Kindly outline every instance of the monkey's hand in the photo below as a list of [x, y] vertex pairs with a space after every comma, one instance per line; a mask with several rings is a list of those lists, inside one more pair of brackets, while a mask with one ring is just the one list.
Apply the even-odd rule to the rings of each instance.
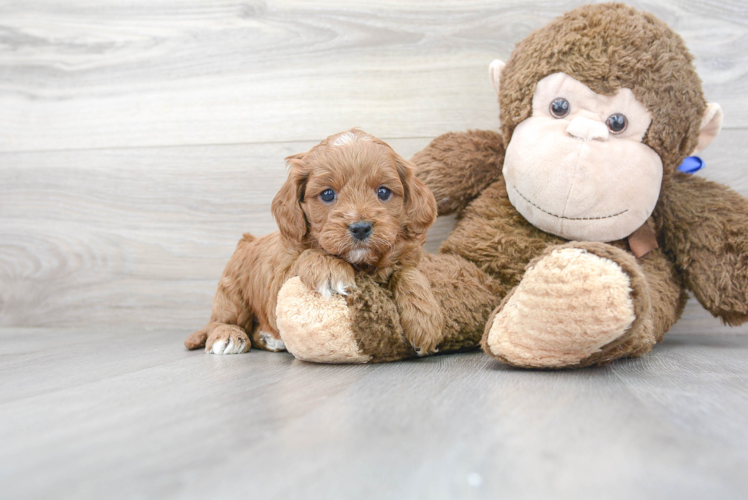
[[444, 318], [439, 304], [433, 294], [428, 279], [414, 267], [406, 267], [395, 272], [390, 281], [390, 286], [400, 318], [400, 322], [406, 337], [413, 346], [419, 356], [436, 353], [438, 344], [442, 341], [444, 333]]
[[438, 137], [411, 159], [416, 166], [416, 174], [435, 195], [439, 216], [462, 210], [471, 201], [479, 195], [483, 189], [500, 178], [505, 149], [501, 135], [492, 131], [475, 130], [461, 133], [449, 132]]
[[727, 187], [696, 176], [677, 173], [670, 184], [665, 186], [655, 213], [659, 231], [662, 236], [665, 251], [675, 263], [684, 278], [684, 283], [704, 307], [728, 325], [736, 326], [748, 321], [748, 200]]
[[346, 295], [347, 289], [355, 287], [355, 281], [354, 270], [350, 264], [339, 258], [330, 255], [318, 249], [308, 249], [303, 252], [295, 262], [291, 275], [298, 275], [302, 282], [310, 288], [315, 290], [325, 297], [329, 297], [334, 293]]

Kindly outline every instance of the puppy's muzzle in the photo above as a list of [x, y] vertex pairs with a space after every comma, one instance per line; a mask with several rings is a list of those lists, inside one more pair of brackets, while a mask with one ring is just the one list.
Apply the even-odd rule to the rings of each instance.
[[368, 222], [359, 221], [348, 226], [349, 231], [354, 238], [360, 241], [366, 240], [370, 236], [372, 232], [372, 224]]

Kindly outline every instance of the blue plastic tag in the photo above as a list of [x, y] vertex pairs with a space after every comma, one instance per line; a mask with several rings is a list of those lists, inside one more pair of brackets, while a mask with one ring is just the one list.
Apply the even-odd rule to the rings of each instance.
[[692, 174], [700, 170], [704, 167], [704, 163], [702, 159], [696, 156], [691, 156], [686, 158], [683, 162], [678, 168], [679, 171], [688, 174]]

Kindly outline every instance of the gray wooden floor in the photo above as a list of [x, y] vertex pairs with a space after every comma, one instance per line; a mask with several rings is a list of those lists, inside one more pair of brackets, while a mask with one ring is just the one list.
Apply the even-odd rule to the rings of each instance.
[[[275, 230], [268, 206], [285, 176], [283, 157], [308, 149], [325, 136], [357, 125], [386, 141], [409, 158], [440, 133], [471, 128], [498, 129], [496, 99], [486, 74], [493, 58], [507, 59], [514, 45], [534, 29], [585, 0], [402, 0], [317, 2], [238, 0], [0, 0], [0, 498], [425, 498], [748, 498], [748, 327], [726, 329], [693, 302], [664, 343], [646, 358], [583, 371], [543, 372], [512, 370], [475, 353], [376, 366], [317, 366], [296, 361], [288, 355], [254, 352], [241, 356], [219, 357], [184, 351], [180, 341], [206, 321], [218, 277], [242, 232], [265, 234]], [[748, 4], [744, 0], [637, 0], [629, 2], [654, 13], [680, 32], [694, 55], [708, 100], [721, 103], [725, 111], [724, 131], [703, 154], [707, 166], [702, 175], [748, 194]], [[435, 250], [454, 222], [446, 217], [429, 234], [428, 249]]]
[[239, 356], [213, 356], [181, 349], [182, 330], [111, 329], [5, 329], [0, 331], [3, 353], [0, 359], [0, 481], [2, 498], [343, 498], [478, 498], [735, 499], [748, 497], [748, 335], [712, 335], [687, 332], [671, 336], [650, 356], [595, 369], [556, 372], [522, 371], [503, 366], [480, 352], [431, 358], [389, 365], [337, 366], [307, 364], [288, 355], [255, 351]]
[[[307, 150], [326, 136], [357, 125], [388, 142], [407, 158], [439, 134], [472, 128], [499, 129], [497, 100], [487, 75], [488, 64], [495, 58], [507, 59], [515, 44], [535, 29], [585, 0], [384, 0], [380, 1], [134, 0], [0, 0], [0, 326], [85, 326], [123, 324], [193, 329], [205, 320], [218, 279], [242, 232], [264, 235], [275, 230], [269, 204], [286, 176], [283, 157]], [[725, 111], [723, 134], [704, 152], [706, 177], [727, 183], [748, 197], [748, 2], [741, 0], [637, 0], [630, 3], [657, 14], [681, 34], [692, 51], [708, 100], [720, 103]], [[447, 219], [432, 232], [427, 246], [434, 250], [451, 226]]]

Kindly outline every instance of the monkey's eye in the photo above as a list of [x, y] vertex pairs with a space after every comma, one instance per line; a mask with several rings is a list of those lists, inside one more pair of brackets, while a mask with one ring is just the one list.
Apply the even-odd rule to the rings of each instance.
[[335, 198], [335, 194], [334, 190], [330, 189], [325, 189], [319, 196], [320, 198], [323, 202], [328, 203], [332, 202]]
[[550, 112], [554, 117], [558, 118], [562, 118], [568, 115], [571, 107], [569, 102], [563, 98], [555, 98], [550, 105]]
[[628, 122], [626, 117], [622, 114], [616, 113], [607, 118], [606, 123], [611, 133], [616, 134], [622, 133], [627, 127]]
[[387, 201], [391, 197], [392, 193], [391, 190], [383, 186], [378, 188], [377, 193], [378, 198], [383, 201]]

